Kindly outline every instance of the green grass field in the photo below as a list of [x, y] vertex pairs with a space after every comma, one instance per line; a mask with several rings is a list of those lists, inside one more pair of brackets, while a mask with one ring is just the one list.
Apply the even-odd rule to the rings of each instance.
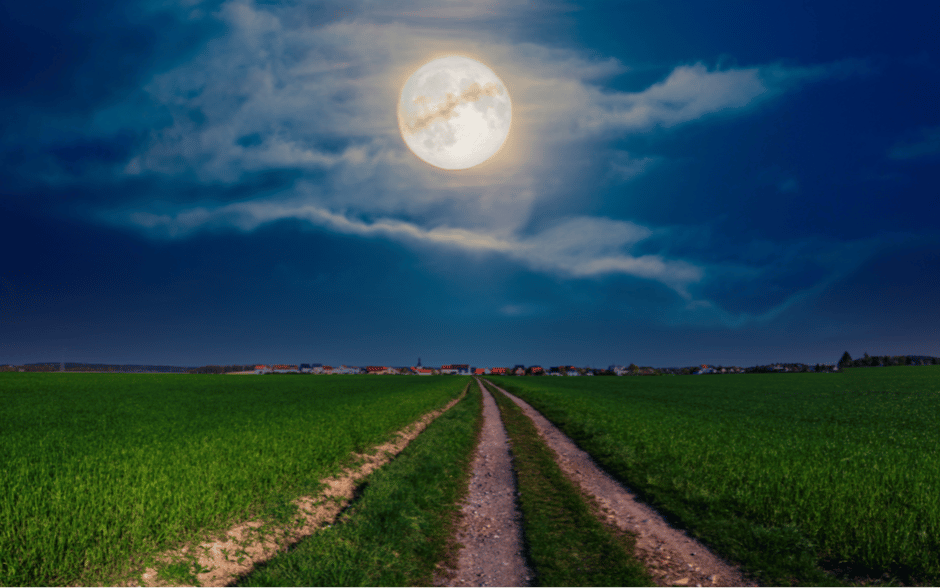
[[448, 377], [406, 378], [367, 376], [214, 376], [138, 374], [38, 374], [0, 373], [0, 585], [63, 585], [69, 583], [105, 583], [127, 573], [146, 556], [246, 517], [277, 515], [292, 498], [318, 490], [318, 480], [339, 470], [352, 453], [387, 440], [392, 433], [430, 411], [441, 407], [463, 390], [468, 379]]
[[842, 374], [792, 374], [607, 378], [491, 378], [536, 407], [597, 459], [600, 464], [668, 516], [766, 584], [825, 584], [867, 581], [938, 585], [940, 574], [940, 366], [854, 369]]
[[467, 493], [472, 461], [482, 420], [481, 394], [475, 382], [470, 384], [466, 397], [434, 421], [391, 462], [370, 476], [357, 500], [335, 525], [321, 530], [298, 544], [291, 550], [273, 558], [239, 581], [241, 586], [430, 586], [440, 563], [446, 562], [455, 568], [458, 546], [454, 537], [460, 510], [459, 502]]

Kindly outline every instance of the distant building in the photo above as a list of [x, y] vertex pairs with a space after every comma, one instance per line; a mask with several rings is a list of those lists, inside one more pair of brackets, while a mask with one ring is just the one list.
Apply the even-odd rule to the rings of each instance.
[[507, 368], [503, 367], [492, 367], [494, 368], [490, 368], [490, 373], [493, 375], [505, 375], [507, 371]]

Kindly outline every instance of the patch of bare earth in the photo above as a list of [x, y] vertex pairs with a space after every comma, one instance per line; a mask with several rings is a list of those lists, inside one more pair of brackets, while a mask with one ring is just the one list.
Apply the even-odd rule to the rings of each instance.
[[[302, 497], [294, 501], [299, 513], [288, 523], [275, 526], [261, 521], [250, 521], [235, 525], [220, 535], [218, 540], [183, 547], [158, 557], [157, 561], [164, 565], [182, 562], [195, 562], [199, 566], [193, 569], [205, 570], [195, 575], [199, 586], [227, 586], [249, 572], [256, 566], [327, 525], [332, 524], [353, 498], [356, 489], [368, 475], [392, 460], [436, 418], [456, 404], [464, 396], [463, 394], [442, 409], [429, 413], [396, 434], [392, 441], [375, 447], [368, 453], [355, 455], [357, 465], [321, 482], [327, 487], [317, 496]], [[165, 582], [158, 578], [158, 569], [150, 568], [143, 573], [141, 586], [179, 585], [177, 580]]]
[[619, 528], [636, 536], [636, 554], [648, 569], [658, 586], [756, 586], [757, 584], [743, 575], [741, 571], [716, 555], [702, 544], [682, 531], [669, 525], [657, 511], [638, 500], [634, 494], [601, 469], [588, 454], [579, 448], [555, 426], [527, 403], [502, 389], [497, 388], [517, 404], [534, 423], [541, 437], [556, 454], [559, 465], [566, 475], [580, 486], [583, 491], [595, 498], [607, 514], [609, 521]]
[[483, 423], [480, 442], [472, 465], [473, 471], [468, 494], [462, 507], [462, 523], [456, 540], [463, 545], [459, 552], [456, 574], [450, 577], [438, 579], [436, 585], [461, 586], [528, 586], [532, 576], [524, 560], [520, 512], [516, 502], [517, 492], [509, 441], [496, 404], [489, 392], [480, 384], [483, 400]]

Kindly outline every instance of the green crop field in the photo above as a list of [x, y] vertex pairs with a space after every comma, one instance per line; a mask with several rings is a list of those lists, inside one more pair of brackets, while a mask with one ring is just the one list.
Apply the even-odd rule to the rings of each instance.
[[434, 421], [392, 461], [370, 476], [356, 501], [329, 527], [320, 530], [288, 551], [279, 554], [236, 581], [237, 586], [430, 586], [444, 567], [456, 567], [460, 544], [456, 541], [455, 532], [461, 517], [460, 501], [466, 495], [482, 420], [482, 398], [476, 383], [469, 383], [466, 397]]
[[58, 374], [0, 373], [0, 570], [0, 585], [62, 585], [70, 583], [109, 583], [151, 554], [243, 518], [278, 514], [295, 497], [318, 490], [318, 480], [339, 470], [352, 453], [389, 439], [392, 433], [460, 394], [468, 379], [448, 377], [401, 378], [373, 376], [218, 376], [135, 374]]
[[854, 369], [842, 374], [777, 374], [598, 378], [490, 378], [532, 404], [594, 456], [600, 464], [664, 513], [766, 584], [818, 584], [875, 582], [938, 585], [940, 575], [940, 366]]

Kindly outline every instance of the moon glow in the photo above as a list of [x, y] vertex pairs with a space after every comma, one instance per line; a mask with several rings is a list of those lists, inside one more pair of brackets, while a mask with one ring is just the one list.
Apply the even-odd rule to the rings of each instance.
[[511, 101], [506, 87], [491, 69], [477, 61], [462, 56], [448, 56], [431, 61], [420, 68], [409, 78], [402, 89], [398, 107], [398, 123], [404, 141], [415, 155], [430, 164], [446, 170], [466, 169], [482, 163], [497, 153], [508, 137], [511, 120]]

